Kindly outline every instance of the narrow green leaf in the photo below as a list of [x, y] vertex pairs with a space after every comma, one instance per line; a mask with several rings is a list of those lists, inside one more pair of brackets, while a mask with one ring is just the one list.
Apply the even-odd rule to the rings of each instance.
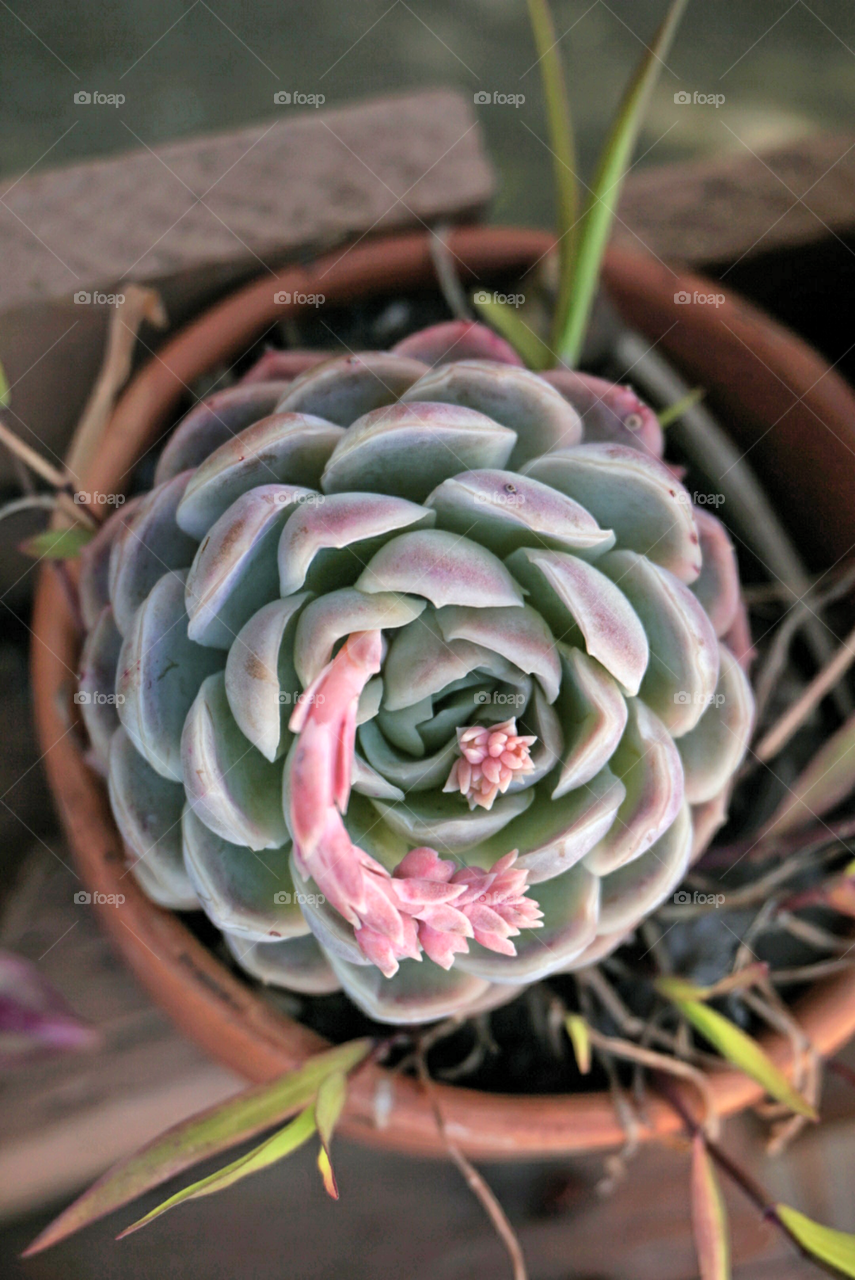
[[565, 1019], [565, 1026], [572, 1045], [577, 1065], [581, 1074], [588, 1074], [591, 1066], [591, 1047], [587, 1024], [582, 1016], [577, 1014], [568, 1014]]
[[315, 1119], [321, 1144], [317, 1163], [322, 1176], [327, 1193], [334, 1199], [339, 1199], [338, 1187], [331, 1164], [330, 1147], [332, 1136], [345, 1102], [347, 1091], [347, 1079], [343, 1072], [334, 1072], [325, 1079], [319, 1089], [315, 1104]]
[[627, 89], [611, 128], [585, 207], [576, 256], [572, 295], [558, 350], [562, 361], [572, 366], [578, 364], [597, 287], [603, 257], [625, 178], [648, 102], [688, 0], [672, 0], [669, 12], [652, 41]]
[[313, 1101], [322, 1082], [331, 1072], [351, 1070], [371, 1052], [372, 1040], [364, 1038], [327, 1050], [310, 1059], [302, 1068], [265, 1085], [254, 1087], [177, 1124], [136, 1153], [120, 1161], [61, 1214], [31, 1243], [24, 1256], [38, 1253], [185, 1170], [281, 1122]]
[[528, 0], [529, 15], [537, 53], [546, 106], [556, 194], [559, 267], [559, 288], [553, 328], [554, 341], [563, 332], [571, 295], [576, 246], [579, 196], [576, 174], [576, 160], [571, 111], [555, 31], [548, 0]]
[[76, 525], [68, 528], [46, 530], [26, 540], [19, 545], [19, 550], [34, 559], [72, 559], [77, 557], [83, 549], [94, 537], [95, 531]]
[[122, 1239], [138, 1230], [180, 1203], [212, 1194], [224, 1190], [249, 1175], [261, 1171], [291, 1154], [311, 1138], [316, 1131], [314, 1105], [310, 1104], [292, 1121], [253, 1150], [214, 1173], [192, 1184], [173, 1195], [121, 1232], [116, 1238]]
[[656, 984], [661, 993], [669, 998], [693, 1027], [718, 1050], [720, 1054], [763, 1087], [768, 1094], [797, 1113], [814, 1120], [818, 1119], [816, 1111], [804, 1097], [796, 1091], [784, 1075], [755, 1041], [727, 1018], [702, 1002], [680, 994], [679, 980], [660, 979]]
[[472, 304], [483, 319], [508, 341], [530, 370], [541, 371], [550, 367], [555, 363], [555, 358], [547, 345], [533, 329], [521, 318], [516, 309], [509, 305], [490, 298], [480, 298], [477, 294], [472, 297]]
[[769, 967], [766, 962], [758, 961], [732, 972], [711, 985], [700, 986], [678, 977], [664, 976], [657, 979], [654, 985], [658, 991], [668, 999], [682, 998], [705, 1001], [712, 998], [747, 988], [768, 977]]
[[659, 425], [663, 430], [682, 418], [686, 413], [703, 399], [706, 393], [703, 388], [696, 387], [658, 414]]
[[8, 407], [10, 400], [10, 389], [3, 365], [0, 362], [0, 407]]
[[693, 1229], [699, 1266], [700, 1280], [730, 1280], [730, 1241], [727, 1214], [718, 1181], [702, 1133], [694, 1134], [692, 1149], [691, 1200]]
[[852, 716], [823, 744], [788, 791], [787, 795], [764, 831], [764, 838], [794, 831], [810, 825], [835, 808], [855, 790], [855, 716]]
[[784, 1204], [774, 1206], [781, 1220], [803, 1248], [824, 1264], [836, 1268], [842, 1275], [855, 1278], [855, 1236], [819, 1224], [800, 1212]]

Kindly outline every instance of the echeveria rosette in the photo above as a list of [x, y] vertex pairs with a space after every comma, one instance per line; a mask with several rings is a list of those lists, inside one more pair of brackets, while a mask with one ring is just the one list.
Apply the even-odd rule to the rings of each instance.
[[322, 359], [315, 353], [269, 353], [240, 384], [197, 405], [176, 429], [159, 461], [153, 491], [113, 515], [84, 553], [80, 598], [88, 632], [81, 665], [82, 710], [135, 874], [154, 901], [179, 910], [201, 906], [222, 932], [237, 963], [263, 981], [312, 995], [343, 989], [372, 1017], [397, 1024], [492, 1008], [530, 982], [591, 963], [624, 939], [675, 886], [726, 815], [729, 790], [749, 736], [753, 703], [743, 669], [750, 646], [733, 548], [720, 521], [693, 502], [662, 456], [659, 422], [629, 389], [564, 369], [536, 376], [490, 330], [454, 322], [414, 334], [392, 351]]

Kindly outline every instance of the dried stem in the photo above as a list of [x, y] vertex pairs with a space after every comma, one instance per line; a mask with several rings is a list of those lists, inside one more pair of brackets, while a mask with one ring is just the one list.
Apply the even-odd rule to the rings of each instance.
[[834, 688], [855, 660], [855, 629], [853, 629], [842, 643], [829, 663], [819, 671], [796, 700], [764, 736], [752, 752], [759, 762], [763, 763], [775, 757], [790, 740], [825, 696]]
[[514, 1280], [528, 1280], [528, 1274], [520, 1242], [496, 1197], [484, 1179], [459, 1148], [448, 1135], [436, 1094], [435, 1087], [428, 1071], [425, 1055], [420, 1046], [416, 1057], [421, 1084], [430, 1103], [441, 1139], [450, 1157], [461, 1173], [470, 1189], [482, 1205], [506, 1249], [512, 1264]]

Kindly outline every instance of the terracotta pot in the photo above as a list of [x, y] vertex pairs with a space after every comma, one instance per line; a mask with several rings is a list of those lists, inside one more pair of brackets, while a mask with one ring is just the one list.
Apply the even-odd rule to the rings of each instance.
[[[605, 284], [625, 317], [711, 392], [744, 449], [758, 441], [752, 457], [798, 533], [803, 518], [821, 510], [823, 520], [810, 519], [812, 552], [830, 564], [855, 544], [855, 398], [844, 382], [800, 341], [749, 305], [730, 296], [721, 308], [675, 305], [675, 292], [718, 292], [710, 281], [674, 273], [655, 261], [615, 249], [608, 257]], [[317, 1035], [274, 1011], [193, 936], [178, 916], [154, 906], [124, 873], [123, 852], [102, 781], [85, 765], [77, 736], [67, 731], [79, 642], [56, 575], [46, 568], [40, 576], [33, 624], [32, 669], [39, 734], [46, 768], [81, 878], [92, 892], [125, 894], [124, 906], [102, 908], [102, 920], [136, 975], [182, 1028], [216, 1058], [256, 1083], [291, 1069], [324, 1044]], [[288, 310], [272, 301], [276, 291], [323, 293], [331, 304], [428, 285], [435, 279], [426, 234], [379, 239], [257, 281], [228, 297], [178, 334], [136, 376], [120, 400], [85, 488], [105, 492], [119, 492], [136, 460], [169, 424], [189, 383], [214, 365], [232, 361]], [[557, 1155], [615, 1146], [623, 1139], [608, 1095], [500, 1096], [440, 1084], [437, 1092], [450, 1134], [469, 1155], [503, 1159]], [[371, 1067], [355, 1079], [342, 1128], [348, 1136], [415, 1153], [441, 1154], [442, 1149], [427, 1100], [416, 1082]], [[474, 281], [523, 272], [549, 249], [551, 237], [528, 229], [458, 229], [450, 240], [455, 259]], [[821, 1054], [833, 1054], [855, 1031], [855, 980], [845, 975], [817, 985], [798, 1010], [803, 1026]], [[725, 1070], [710, 1077], [717, 1108], [726, 1115], [756, 1103], [762, 1092], [744, 1076]], [[650, 1103], [648, 1136], [674, 1131], [679, 1124], [665, 1104]], [[791, 1046], [780, 1037], [770, 1037], [767, 1048], [782, 1067], [788, 1064]], [[375, 1099], [382, 1088], [384, 1122], [377, 1128]]]

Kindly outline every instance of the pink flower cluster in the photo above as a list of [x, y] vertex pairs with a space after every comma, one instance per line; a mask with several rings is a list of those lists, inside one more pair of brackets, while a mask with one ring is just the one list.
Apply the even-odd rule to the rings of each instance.
[[505, 792], [516, 774], [525, 774], [533, 771], [534, 767], [529, 752], [537, 737], [517, 734], [515, 717], [491, 728], [474, 726], [456, 730], [461, 757], [455, 761], [443, 790], [447, 792], [461, 792], [467, 799], [471, 811], [478, 805], [489, 810], [498, 794]]
[[514, 867], [516, 851], [503, 856], [490, 870], [467, 867], [458, 869], [429, 848], [413, 849], [392, 874], [351, 841], [341, 817], [349, 798], [357, 706], [361, 690], [381, 666], [383, 645], [380, 631], [354, 633], [312, 684], [291, 717], [290, 728], [300, 735], [292, 762], [290, 816], [296, 861], [302, 873], [313, 879], [330, 904], [353, 926], [355, 938], [364, 955], [388, 977], [394, 976], [401, 958], [421, 959], [422, 951], [443, 968], [451, 968], [456, 953], [468, 951], [469, 938], [501, 954], [516, 955], [512, 939], [523, 928], [539, 927], [542, 914], [536, 902], [525, 896], [528, 872]]

